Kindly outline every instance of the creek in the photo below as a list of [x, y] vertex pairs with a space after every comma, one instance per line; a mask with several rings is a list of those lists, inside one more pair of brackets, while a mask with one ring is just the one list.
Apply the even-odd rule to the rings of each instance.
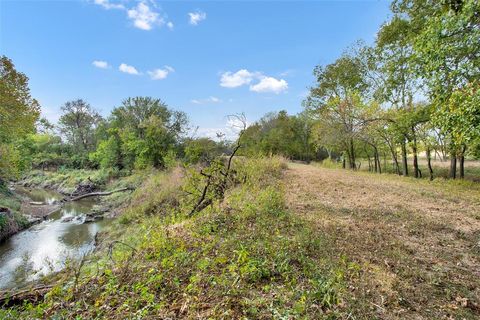
[[[95, 243], [95, 235], [109, 223], [109, 219], [88, 223], [84, 223], [85, 214], [89, 213], [98, 200], [94, 198], [88, 198], [78, 201], [65, 203], [62, 207], [48, 216], [46, 220], [16, 234], [0, 244], [0, 289], [20, 288], [40, 279], [41, 277], [61, 270], [73, 259], [81, 259], [83, 255], [93, 250]], [[63, 195], [54, 191], [43, 189], [26, 189], [21, 192], [33, 201], [48, 204], [52, 204], [62, 199]]]

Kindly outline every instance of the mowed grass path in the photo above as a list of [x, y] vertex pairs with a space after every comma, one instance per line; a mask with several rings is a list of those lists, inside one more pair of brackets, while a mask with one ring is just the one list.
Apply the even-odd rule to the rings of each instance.
[[409, 319], [480, 319], [480, 183], [437, 180], [432, 182], [390, 175], [380, 175], [336, 169], [321, 168], [312, 165], [290, 164], [285, 177], [287, 203], [289, 210], [310, 223], [325, 239], [325, 243], [331, 246], [331, 255], [325, 260], [333, 260], [343, 257], [360, 264], [362, 270], [359, 278], [349, 284], [344, 307], [351, 310], [352, 318]]

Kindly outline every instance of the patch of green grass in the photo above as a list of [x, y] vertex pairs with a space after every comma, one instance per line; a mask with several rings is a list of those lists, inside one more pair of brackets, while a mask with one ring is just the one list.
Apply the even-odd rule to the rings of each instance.
[[12, 210], [13, 211], [19, 211], [20, 209], [21, 203], [20, 199], [12, 194], [7, 195], [3, 194], [0, 194], [0, 207], [6, 207]]
[[29, 226], [29, 224], [26, 218], [20, 213], [21, 201], [15, 194], [9, 192], [7, 193], [0, 193], [0, 207], [7, 208], [9, 209], [11, 213], [5, 214], [0, 214], [0, 239], [4, 239], [7, 235], [11, 234], [15, 230], [21, 230]]

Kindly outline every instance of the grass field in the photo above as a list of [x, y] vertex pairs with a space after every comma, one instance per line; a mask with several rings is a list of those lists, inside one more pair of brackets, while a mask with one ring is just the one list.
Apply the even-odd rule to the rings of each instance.
[[392, 175], [379, 175], [335, 169], [328, 169], [292, 163], [286, 175], [287, 187], [287, 202], [289, 210], [310, 223], [331, 247], [327, 260], [344, 255], [361, 266], [361, 275], [350, 284], [345, 304], [356, 318], [407, 319], [478, 319], [480, 312], [480, 185], [471, 182], [438, 180], [431, 182]]

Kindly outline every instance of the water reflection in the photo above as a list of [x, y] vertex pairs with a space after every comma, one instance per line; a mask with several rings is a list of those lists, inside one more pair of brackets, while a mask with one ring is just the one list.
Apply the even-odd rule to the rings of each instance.
[[[23, 286], [28, 282], [39, 278], [43, 275], [62, 269], [67, 259], [78, 258], [93, 248], [95, 234], [107, 224], [109, 220], [102, 220], [94, 223], [82, 224], [82, 219], [73, 219], [67, 222], [61, 221], [67, 217], [78, 217], [90, 211], [95, 203], [91, 198], [83, 201], [65, 203], [64, 207], [49, 216], [49, 219], [15, 235], [0, 245], [0, 288], [4, 289]], [[51, 204], [63, 197], [59, 193], [45, 190], [30, 190], [27, 195], [33, 200]]]

